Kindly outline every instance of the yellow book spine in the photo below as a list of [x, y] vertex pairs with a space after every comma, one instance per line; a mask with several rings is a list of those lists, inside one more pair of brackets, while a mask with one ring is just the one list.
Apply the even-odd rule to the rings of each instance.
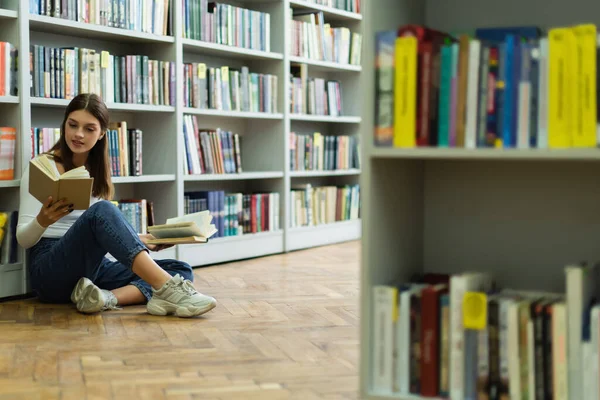
[[591, 24], [584, 24], [573, 27], [577, 43], [576, 50], [576, 61], [577, 65], [576, 76], [577, 81], [576, 90], [575, 117], [573, 135], [573, 147], [596, 147], [597, 142], [596, 135], [597, 122], [596, 109], [596, 77], [597, 63], [596, 59], [597, 41], [597, 29], [595, 25]]
[[417, 66], [417, 39], [414, 37], [401, 37], [396, 39], [395, 48], [395, 84], [394, 91], [394, 147], [399, 147], [408, 148], [416, 146], [416, 112]]
[[550, 30], [548, 35], [549, 43], [549, 95], [548, 106], [549, 110], [548, 133], [549, 148], [566, 148], [571, 147], [572, 114], [571, 109], [575, 100], [573, 95], [574, 91], [574, 83], [572, 79], [572, 65], [574, 62], [572, 55], [575, 42], [573, 31], [569, 28], [555, 28]]

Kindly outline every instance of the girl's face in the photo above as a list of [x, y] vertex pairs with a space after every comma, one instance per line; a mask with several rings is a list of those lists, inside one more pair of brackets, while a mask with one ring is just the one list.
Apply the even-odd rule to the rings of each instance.
[[81, 155], [89, 152], [94, 147], [96, 143], [103, 135], [99, 121], [91, 114], [84, 110], [78, 110], [69, 114], [65, 124], [65, 139], [68, 146], [73, 153]]

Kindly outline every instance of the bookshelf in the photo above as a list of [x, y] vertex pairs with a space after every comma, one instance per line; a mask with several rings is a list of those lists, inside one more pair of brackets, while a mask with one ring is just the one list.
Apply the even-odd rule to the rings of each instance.
[[[366, 91], [363, 102], [370, 107], [363, 117], [364, 160], [360, 178], [363, 205], [362, 212], [361, 308], [360, 371], [360, 398], [372, 400], [397, 399], [407, 400], [436, 399], [400, 391], [377, 389], [374, 378], [376, 345], [374, 287], [381, 285], [400, 285], [408, 283], [418, 274], [431, 273], [455, 274], [472, 271], [491, 274], [500, 288], [566, 294], [565, 267], [581, 260], [597, 261], [600, 254], [594, 238], [599, 219], [595, 210], [600, 194], [594, 186], [598, 178], [597, 168], [600, 152], [597, 148], [548, 149], [440, 148], [431, 146], [410, 148], [380, 147], [375, 144], [376, 32], [396, 29], [406, 24], [423, 24], [431, 28], [447, 32], [473, 32], [477, 27], [538, 26], [545, 33], [551, 27], [600, 22], [597, 17], [600, 7], [595, 1], [580, 0], [573, 3], [513, 0], [505, 2], [463, 0], [441, 1], [383, 0], [375, 6], [372, 2], [362, 11], [366, 44], [361, 79]], [[379, 354], [392, 353], [393, 348], [379, 349]], [[569, 374], [572, 367], [568, 359]]]
[[[363, 119], [363, 108], [352, 100], [361, 93], [361, 66], [290, 56], [290, 9], [321, 12], [332, 28], [347, 27], [351, 32], [362, 33], [362, 14], [304, 1], [249, 0], [235, 3], [239, 7], [270, 14], [269, 45], [263, 48], [256, 46], [239, 47], [223, 44], [216, 39], [202, 40], [192, 34], [184, 35], [184, 1], [170, 1], [175, 34], [161, 35], [153, 33], [138, 20], [135, 31], [96, 20], [91, 22], [30, 13], [28, 1], [0, 0], [0, 41], [10, 42], [19, 49], [17, 95], [0, 96], [0, 126], [17, 127], [14, 180], [0, 181], [0, 205], [8, 210], [18, 210], [20, 177], [31, 156], [32, 142], [31, 129], [58, 128], [62, 119], [62, 113], [69, 99], [38, 96], [30, 92], [29, 49], [34, 45], [47, 48], [81, 48], [109, 52], [115, 62], [117, 56], [139, 55], [175, 66], [169, 79], [171, 97], [159, 103], [152, 101], [148, 103], [107, 101], [112, 122], [127, 122], [127, 127], [143, 131], [142, 152], [143, 172], [141, 176], [114, 176], [115, 199], [147, 199], [154, 202], [155, 223], [162, 223], [169, 217], [185, 215], [189, 194], [205, 191], [248, 194], [277, 194], [271, 221], [273, 230], [214, 238], [203, 246], [178, 246], [152, 256], [181, 259], [197, 267], [361, 238], [360, 219], [291, 229], [290, 216], [291, 191], [295, 184], [328, 185], [357, 185], [361, 171], [357, 168], [327, 171], [291, 171], [289, 132], [311, 134], [316, 131], [330, 136], [345, 135], [358, 138]], [[277, 82], [274, 107], [264, 112], [242, 108], [194, 107], [186, 102], [184, 64], [205, 64], [207, 69], [227, 66], [234, 69], [245, 67], [252, 73], [274, 76]], [[185, 170], [187, 158], [184, 128], [190, 117], [195, 117], [200, 130], [220, 130], [240, 135], [242, 172], [189, 174]], [[343, 112], [339, 115], [291, 114], [289, 96], [291, 67], [307, 64], [309, 77], [341, 81]], [[18, 262], [0, 266], [0, 298], [28, 292], [25, 251], [19, 249]]]

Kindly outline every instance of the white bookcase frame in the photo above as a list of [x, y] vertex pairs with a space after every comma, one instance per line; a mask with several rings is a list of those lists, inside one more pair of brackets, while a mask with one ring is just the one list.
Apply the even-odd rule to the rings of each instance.
[[375, 32], [393, 30], [405, 24], [424, 24], [432, 28], [449, 32], [472, 30], [478, 27], [523, 26], [535, 25], [543, 29], [582, 23], [599, 23], [600, 3], [588, 0], [578, 0], [571, 2], [547, 2], [543, 0], [510, 0], [502, 2], [489, 0], [378, 0], [369, 2], [363, 10], [365, 48], [361, 78], [368, 110], [363, 116], [362, 138], [364, 159], [361, 178], [363, 240], [361, 265], [360, 398], [371, 400], [399, 399], [404, 400], [434, 399], [411, 394], [375, 391], [372, 385], [373, 323], [372, 290], [374, 286], [410, 281], [415, 274], [429, 272], [454, 274], [466, 271], [484, 271], [492, 274], [500, 286], [513, 289], [564, 293], [564, 267], [569, 263], [600, 258], [600, 248], [597, 244], [599, 219], [597, 209], [600, 193], [597, 188], [600, 149], [532, 150], [504, 149], [423, 148], [405, 149], [374, 146], [375, 106]]
[[[360, 170], [339, 171], [291, 172], [289, 165], [289, 131], [293, 129], [359, 135], [364, 109], [352, 101], [361, 93], [359, 82], [362, 67], [301, 59], [289, 56], [288, 7], [321, 10], [334, 26], [348, 26], [353, 31], [362, 33], [362, 15], [316, 5], [300, 0], [258, 0], [227, 3], [271, 13], [271, 51], [267, 52], [227, 46], [182, 38], [181, 1], [171, 0], [174, 13], [175, 36], [162, 36], [30, 14], [28, 0], [0, 0], [0, 40], [12, 42], [19, 49], [18, 96], [0, 97], [0, 125], [16, 126], [18, 131], [15, 181], [0, 181], [0, 209], [18, 209], [20, 177], [29, 159], [32, 146], [29, 132], [32, 127], [58, 127], [68, 100], [36, 98], [29, 94], [29, 45], [76, 46], [103, 49], [124, 54], [145, 54], [155, 59], [174, 61], [176, 66], [176, 106], [160, 106], [118, 103], [108, 104], [112, 121], [127, 120], [129, 125], [143, 129], [143, 177], [113, 177], [116, 191], [115, 199], [130, 197], [145, 198], [154, 200], [156, 221], [161, 224], [167, 217], [184, 215], [184, 192], [190, 190], [274, 191], [279, 193], [279, 231], [215, 239], [202, 246], [181, 246], [153, 255], [160, 258], [177, 258], [198, 266], [237, 260], [361, 238], [361, 220], [311, 227], [290, 229], [290, 190], [295, 181], [328, 184], [358, 183]], [[251, 71], [278, 75], [278, 104], [276, 113], [233, 112], [187, 108], [183, 104], [183, 80], [182, 63], [200, 61], [216, 65], [248, 65]], [[242, 153], [243, 173], [222, 175], [185, 175], [183, 171], [185, 151], [182, 135], [184, 115], [195, 115], [205, 127], [229, 129], [242, 135]], [[308, 63], [310, 74], [344, 80], [342, 87], [346, 115], [339, 117], [304, 115], [292, 115], [289, 111], [289, 89], [290, 65]], [[27, 266], [23, 261], [14, 265], [0, 265], [0, 298], [29, 293]], [[20, 260], [25, 260], [25, 251], [20, 249]]]

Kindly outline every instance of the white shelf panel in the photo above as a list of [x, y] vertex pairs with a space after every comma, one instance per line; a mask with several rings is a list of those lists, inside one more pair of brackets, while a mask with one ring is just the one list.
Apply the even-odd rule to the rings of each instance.
[[16, 296], [24, 294], [24, 272], [23, 263], [14, 263], [16, 264], [0, 265], [0, 299], [5, 297]]
[[[123, 103], [122, 103], [106, 103], [109, 110], [137, 112], [174, 112], [176, 108], [172, 106], [152, 105]], [[70, 100], [64, 99], [49, 98], [31, 97], [31, 105], [53, 107], [65, 107], [69, 104]]]
[[290, 114], [290, 120], [295, 121], [303, 121], [320, 122], [343, 123], [348, 123], [357, 124], [361, 122], [361, 117], [351, 116], [332, 116], [316, 115], [294, 114]]
[[21, 262], [17, 263], [9, 264], [0, 264], [0, 272], [6, 272], [10, 271], [21, 270], [23, 266], [23, 263]]
[[411, 149], [389, 148], [381, 148], [373, 147], [370, 153], [370, 158], [389, 158], [412, 159], [463, 159], [467, 160], [472, 159], [477, 160], [481, 159], [500, 160], [568, 160], [577, 161], [600, 160], [600, 149], [554, 149], [550, 150], [542, 149], [484, 149], [480, 148], [476, 149], [450, 148], [417, 148]]
[[120, 42], [153, 43], [174, 43], [174, 38], [170, 36], [164, 36], [124, 29], [109, 27], [104, 26], [39, 15], [33, 14], [29, 14], [30, 28], [35, 31], [73, 36], [109, 40], [117, 40]]
[[0, 104], [4, 103], [13, 104], [18, 104], [19, 102], [19, 97], [15, 96], [0, 96]]
[[248, 112], [240, 111], [231, 111], [208, 109], [200, 109], [187, 107], [183, 109], [185, 114], [196, 115], [218, 116], [223, 117], [235, 118], [258, 119], [271, 119], [276, 120], [283, 119], [283, 114], [281, 113]]
[[184, 176], [184, 180], [189, 182], [202, 181], [220, 181], [243, 180], [266, 179], [274, 179], [283, 178], [283, 172], [275, 171], [269, 171], [265, 172], [245, 172], [237, 174], [211, 174], [189, 175]]
[[0, 188], [17, 187], [21, 186], [20, 185], [20, 180], [0, 180]]
[[365, 400], [443, 400], [443, 398], [435, 397], [427, 397], [416, 395], [411, 394], [389, 393], [375, 393], [371, 392]]
[[220, 238], [210, 239], [208, 243], [195, 245], [183, 245], [179, 246], [179, 259], [188, 263], [194, 267], [238, 260], [249, 258], [281, 253], [283, 252], [283, 230], [272, 232], [265, 232]]
[[243, 48], [196, 40], [184, 38], [182, 40], [184, 52], [199, 54], [218, 55], [229, 58], [244, 59], [282, 60], [284, 56], [280, 53], [263, 51]]
[[347, 170], [321, 171], [291, 171], [290, 174], [291, 177], [318, 177], [339, 176], [344, 176], [359, 175], [361, 171], [358, 169], [349, 169]]
[[361, 66], [347, 64], [343, 64], [332, 62], [312, 60], [307, 58], [300, 57], [294, 56], [290, 56], [289, 59], [291, 63], [300, 64], [306, 64], [312, 67], [317, 70], [331, 70], [346, 71], [359, 72], [362, 70]]
[[311, 3], [306, 1], [296, 0], [290, 0], [289, 2], [292, 7], [297, 8], [303, 8], [318, 11], [322, 11], [325, 16], [327, 20], [355, 20], [359, 21], [362, 20], [362, 15], [357, 13], [347, 11], [334, 8]]
[[18, 14], [17, 11], [10, 10], [4, 9], [0, 9], [0, 19], [14, 19], [18, 18]]
[[352, 220], [314, 226], [289, 228], [288, 237], [288, 250], [296, 250], [337, 243], [347, 241], [360, 239], [362, 227], [360, 218], [356, 220]]
[[156, 175], [129, 176], [121, 177], [112, 177], [112, 182], [115, 184], [138, 183], [158, 182], [162, 182], [175, 181], [175, 174], [158, 174]]

